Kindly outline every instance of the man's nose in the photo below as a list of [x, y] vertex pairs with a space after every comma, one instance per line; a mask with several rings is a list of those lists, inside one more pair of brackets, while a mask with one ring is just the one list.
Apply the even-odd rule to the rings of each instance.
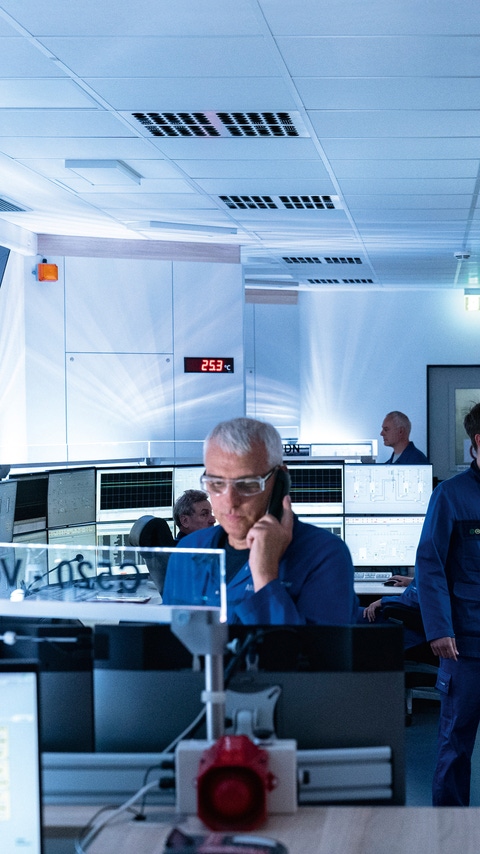
[[234, 484], [228, 483], [226, 491], [223, 495], [227, 497], [228, 502], [234, 506], [238, 506], [239, 503], [241, 503], [242, 497], [236, 488]]

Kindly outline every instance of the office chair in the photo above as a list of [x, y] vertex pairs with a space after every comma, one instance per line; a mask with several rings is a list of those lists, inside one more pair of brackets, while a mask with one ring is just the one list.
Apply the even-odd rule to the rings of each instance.
[[[129, 533], [129, 545], [136, 547], [145, 548], [174, 547], [176, 544], [167, 521], [163, 519], [149, 515], [143, 515], [133, 525]], [[153, 581], [158, 590], [162, 594], [169, 554], [153, 554], [140, 552]]]
[[405, 682], [406, 726], [411, 725], [413, 717], [413, 699], [440, 700], [440, 695], [435, 686], [438, 674], [438, 659], [431, 651], [430, 644], [426, 641], [422, 619], [420, 611], [396, 601], [391, 603], [385, 603], [382, 609], [384, 618], [403, 625], [411, 634], [411, 638], [418, 637], [418, 644], [410, 645], [405, 649]]

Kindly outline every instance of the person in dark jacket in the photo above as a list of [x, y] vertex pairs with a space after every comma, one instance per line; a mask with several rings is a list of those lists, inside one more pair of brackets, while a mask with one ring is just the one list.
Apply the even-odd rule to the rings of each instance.
[[410, 439], [411, 425], [410, 419], [403, 413], [398, 411], [392, 411], [386, 415], [382, 425], [382, 429], [380, 435], [383, 437], [384, 445], [393, 449], [390, 457], [386, 462], [387, 464], [420, 465], [428, 464], [428, 460], [425, 454], [417, 448]]
[[211, 504], [208, 499], [208, 494], [202, 490], [194, 489], [188, 489], [177, 499], [173, 508], [173, 516], [177, 531], [176, 541], [177, 543], [187, 535], [197, 530], [215, 525], [215, 518], [212, 512]]
[[438, 737], [437, 760], [433, 783], [433, 806], [469, 806], [470, 799], [471, 758], [480, 719], [480, 469], [478, 463], [480, 440], [480, 402], [465, 415], [464, 426], [471, 442], [473, 461], [468, 469], [439, 484], [435, 489], [430, 500], [417, 551], [415, 573], [425, 634], [434, 654], [441, 658], [437, 686], [442, 695]]
[[[282, 439], [271, 424], [248, 418], [236, 418], [217, 425], [206, 439], [204, 449], [205, 474], [201, 479], [202, 486], [207, 490], [219, 525], [193, 533], [181, 541], [185, 548], [210, 548], [225, 549], [228, 617], [229, 622], [260, 625], [281, 624], [355, 624], [359, 601], [354, 593], [354, 570], [348, 547], [339, 537], [324, 529], [301, 522], [292, 513], [290, 495], [282, 497], [280, 519], [273, 515], [271, 497], [280, 471], [284, 470]], [[179, 553], [170, 557], [163, 595], [164, 604], [210, 604], [219, 582], [209, 572], [208, 562], [202, 556]]]

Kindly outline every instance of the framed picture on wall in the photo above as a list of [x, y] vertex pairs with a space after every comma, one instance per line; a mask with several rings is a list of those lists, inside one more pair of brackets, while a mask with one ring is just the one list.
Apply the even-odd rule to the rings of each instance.
[[471, 464], [470, 443], [463, 426], [464, 417], [473, 405], [480, 402], [480, 365], [429, 365], [427, 369], [427, 409], [428, 455], [433, 467], [433, 475], [436, 480], [446, 480]]

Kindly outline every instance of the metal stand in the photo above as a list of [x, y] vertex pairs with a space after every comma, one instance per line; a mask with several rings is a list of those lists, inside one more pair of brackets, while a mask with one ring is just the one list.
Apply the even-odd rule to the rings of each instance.
[[205, 689], [202, 693], [202, 698], [206, 706], [206, 717], [207, 739], [213, 741], [224, 735], [225, 725], [225, 700], [223, 658], [228, 638], [228, 629], [226, 623], [220, 623], [218, 610], [201, 609], [197, 610], [186, 610], [173, 608], [172, 613], [171, 630], [187, 648], [191, 653], [205, 656]]

